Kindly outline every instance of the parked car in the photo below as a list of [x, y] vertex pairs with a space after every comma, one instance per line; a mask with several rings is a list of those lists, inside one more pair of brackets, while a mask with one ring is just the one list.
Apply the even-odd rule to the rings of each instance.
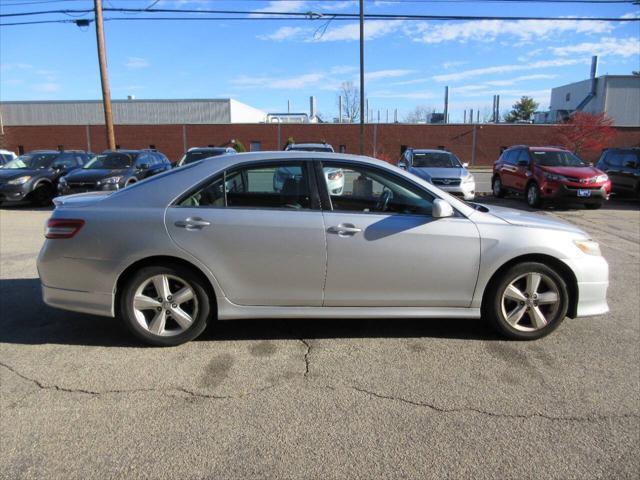
[[334, 152], [333, 148], [330, 144], [322, 142], [316, 143], [293, 143], [289, 144], [285, 147], [285, 151], [296, 151], [319, 152]]
[[85, 151], [77, 150], [58, 151], [52, 150], [36, 150], [20, 156], [4, 165], [0, 170], [0, 202], [17, 202], [26, 200], [38, 205], [48, 205], [56, 193], [59, 180], [62, 176], [83, 166], [89, 157]]
[[[259, 152], [225, 156], [214, 162], [200, 162], [172, 170], [119, 191], [59, 197], [47, 227], [38, 265], [45, 303], [54, 307], [112, 317], [117, 315], [137, 337], [153, 345], [175, 345], [194, 339], [214, 320], [303, 317], [312, 318], [487, 318], [501, 334], [517, 339], [535, 339], [552, 332], [563, 319], [607, 313], [608, 266], [596, 243], [581, 229], [551, 217], [504, 208], [466, 204], [418, 177], [380, 160], [343, 154]], [[322, 170], [340, 168], [349, 180], [342, 195], [331, 195]], [[301, 180], [280, 191], [270, 188], [269, 175], [280, 168], [288, 168]]]
[[215, 157], [227, 154], [233, 154], [237, 153], [235, 149], [228, 147], [194, 147], [189, 149], [176, 165], [178, 167], [192, 163], [203, 159]]
[[640, 196], [640, 148], [637, 147], [633, 148], [612, 148], [604, 151], [596, 165], [596, 167], [606, 173], [609, 177], [611, 181], [613, 191], [622, 195]]
[[611, 182], [605, 173], [580, 159], [570, 151], [557, 147], [530, 147], [523, 144], [506, 149], [493, 166], [492, 189], [495, 197], [501, 197], [508, 193], [518, 193], [524, 195], [528, 205], [533, 208], [538, 208], [545, 202], [555, 203], [568, 202], [581, 202], [586, 208], [595, 209], [600, 208], [611, 192]]
[[[335, 195], [341, 195], [344, 188], [345, 179], [342, 170], [338, 168], [333, 170], [328, 169], [323, 172], [330, 192]], [[334, 149], [330, 144], [324, 143], [293, 143], [286, 146], [285, 151], [320, 152], [333, 153]], [[284, 187], [285, 181], [289, 178], [296, 178], [285, 168], [278, 170], [274, 176], [273, 183], [275, 189], [280, 190]]]
[[171, 164], [166, 156], [156, 150], [118, 150], [114, 151], [106, 151], [93, 157], [80, 169], [76, 170], [61, 178], [58, 186], [59, 194], [63, 195], [104, 190], [110, 191], [117, 190], [127, 187], [139, 181], [172, 168]]
[[15, 153], [11, 151], [7, 150], [0, 149], [0, 168], [7, 163], [15, 159], [16, 157]]
[[475, 196], [475, 178], [467, 169], [468, 163], [463, 163], [452, 153], [444, 150], [422, 149], [408, 148], [398, 163], [398, 166], [426, 180], [451, 194], [461, 196], [466, 200], [473, 200]]

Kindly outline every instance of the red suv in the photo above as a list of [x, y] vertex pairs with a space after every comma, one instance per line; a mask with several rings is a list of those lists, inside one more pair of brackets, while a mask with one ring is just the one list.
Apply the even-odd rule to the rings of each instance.
[[572, 153], [564, 149], [556, 147], [532, 147], [520, 145], [507, 148], [493, 166], [492, 189], [495, 197], [501, 197], [510, 192], [524, 194], [529, 207], [538, 207], [544, 202], [579, 202], [584, 204], [586, 208], [595, 209], [600, 208], [604, 201], [608, 199], [611, 189], [611, 182], [606, 174], [580, 159]]

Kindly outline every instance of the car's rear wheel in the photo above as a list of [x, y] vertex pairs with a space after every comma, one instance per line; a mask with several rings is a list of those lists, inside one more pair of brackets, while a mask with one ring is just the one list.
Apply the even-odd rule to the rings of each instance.
[[568, 289], [565, 281], [556, 271], [546, 265], [536, 262], [524, 262], [511, 267], [488, 285], [483, 304], [483, 314], [499, 333], [511, 339], [527, 340], [540, 338], [550, 333], [562, 322], [566, 315], [569, 303]]
[[122, 319], [133, 334], [144, 342], [158, 346], [175, 346], [192, 340], [201, 334], [207, 326], [211, 311], [210, 302], [205, 281], [190, 269], [177, 265], [169, 266], [153, 266], [143, 267], [125, 281], [122, 292], [119, 296], [119, 311]]
[[585, 204], [585, 208], [588, 209], [594, 210], [595, 209], [599, 209], [604, 205], [600, 202], [596, 203], [589, 203]]
[[492, 183], [492, 187], [493, 195], [496, 197], [501, 198], [505, 196], [505, 191], [502, 185], [501, 180], [499, 176], [495, 176], [493, 179]]
[[54, 195], [53, 187], [47, 183], [42, 183], [36, 187], [33, 191], [30, 196], [31, 201], [34, 205], [41, 206], [48, 206], [51, 202]]
[[532, 208], [537, 208], [541, 206], [540, 194], [538, 185], [534, 181], [527, 186], [526, 193], [526, 198], [528, 206]]

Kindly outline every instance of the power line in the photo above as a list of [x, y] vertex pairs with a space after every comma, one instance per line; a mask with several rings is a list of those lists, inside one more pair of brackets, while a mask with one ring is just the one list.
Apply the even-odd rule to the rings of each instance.
[[[279, 12], [275, 11], [263, 12], [252, 10], [210, 10], [149, 8], [145, 9], [139, 8], [104, 8], [104, 12], [121, 13], [144, 13], [153, 14], [157, 13], [190, 14], [202, 15], [206, 14], [227, 15], [253, 15], [248, 18], [274, 17], [316, 19], [334, 18], [356, 20], [360, 15], [352, 13], [320, 13], [311, 11], [307, 12]], [[437, 15], [409, 14], [376, 14], [370, 13], [365, 15], [365, 19], [372, 20], [475, 20], [536, 21], [544, 20], [559, 21], [596, 21], [619, 22], [639, 22], [640, 18], [602, 17], [552, 17], [530, 16], [498, 16], [476, 15], [449, 15], [445, 14]], [[93, 9], [67, 9], [65, 10], [49, 10], [0, 14], [0, 17], [14, 17], [55, 14], [71, 15], [91, 13]]]

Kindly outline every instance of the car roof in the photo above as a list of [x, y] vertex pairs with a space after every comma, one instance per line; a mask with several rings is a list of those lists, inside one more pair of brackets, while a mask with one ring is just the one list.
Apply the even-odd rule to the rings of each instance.
[[541, 146], [519, 145], [512, 145], [514, 146], [510, 146], [507, 150], [518, 149], [524, 149], [540, 151], [569, 151], [565, 148], [560, 146]]
[[416, 153], [443, 153], [452, 154], [452, 152], [446, 150], [436, 149], [420, 149], [412, 148], [411, 150]]
[[192, 147], [187, 150], [187, 152], [200, 152], [200, 151], [204, 152], [213, 151], [222, 151], [233, 150], [232, 148], [228, 147]]
[[303, 142], [299, 143], [295, 142], [297, 143], [292, 143], [287, 146], [288, 147], [293, 147], [297, 146], [304, 147], [333, 147], [328, 143], [324, 142]]

